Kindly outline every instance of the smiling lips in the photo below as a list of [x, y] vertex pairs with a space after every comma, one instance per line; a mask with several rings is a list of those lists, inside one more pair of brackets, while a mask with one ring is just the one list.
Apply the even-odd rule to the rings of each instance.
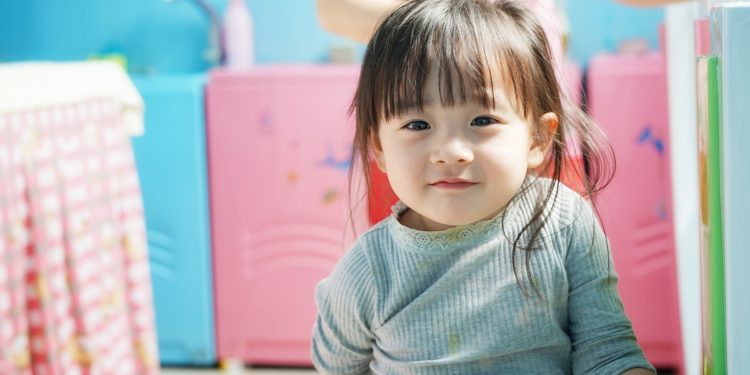
[[468, 188], [478, 183], [470, 181], [461, 179], [444, 179], [430, 184], [431, 186], [440, 188], [445, 189], [459, 190]]

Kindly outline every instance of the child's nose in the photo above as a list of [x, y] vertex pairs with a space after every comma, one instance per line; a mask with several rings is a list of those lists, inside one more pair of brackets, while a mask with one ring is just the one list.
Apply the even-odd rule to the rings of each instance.
[[464, 164], [472, 162], [474, 158], [474, 154], [470, 145], [460, 138], [452, 138], [447, 141], [437, 145], [430, 156], [430, 161], [434, 164]]

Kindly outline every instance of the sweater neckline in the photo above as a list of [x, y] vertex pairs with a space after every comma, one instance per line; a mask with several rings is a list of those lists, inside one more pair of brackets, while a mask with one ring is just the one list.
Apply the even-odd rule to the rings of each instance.
[[503, 211], [494, 217], [473, 223], [457, 226], [441, 231], [426, 231], [414, 229], [404, 225], [399, 221], [399, 217], [410, 208], [399, 200], [392, 206], [389, 221], [391, 232], [397, 244], [402, 248], [419, 253], [430, 254], [445, 254], [461, 249], [468, 249], [487, 242], [494, 238], [511, 243], [531, 218], [536, 204], [535, 199], [538, 195], [540, 186], [536, 182], [540, 180], [536, 178], [527, 178], [518, 196], [511, 200]]

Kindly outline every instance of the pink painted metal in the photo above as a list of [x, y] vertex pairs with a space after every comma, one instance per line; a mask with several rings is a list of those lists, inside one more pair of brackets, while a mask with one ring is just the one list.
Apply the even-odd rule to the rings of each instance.
[[707, 56], [711, 54], [710, 21], [706, 18], [700, 18], [695, 20], [694, 26], [695, 38], [695, 52], [696, 56]]
[[[208, 151], [216, 300], [217, 350], [220, 358], [240, 358], [247, 363], [278, 365], [310, 365], [310, 338], [315, 317], [314, 288], [320, 280], [328, 275], [353, 238], [351, 229], [345, 232], [349, 217], [347, 178], [353, 138], [353, 119], [345, 115], [354, 93], [359, 71], [357, 66], [277, 66], [256, 68], [242, 72], [220, 70], [212, 72], [207, 88]], [[364, 202], [353, 214], [361, 234], [366, 219]]]
[[681, 373], [683, 366], [673, 229], [669, 151], [669, 137], [666, 76], [663, 56], [658, 52], [644, 54], [624, 55], [599, 55], [592, 59], [589, 69], [589, 108], [594, 119], [605, 131], [616, 155], [617, 167], [614, 179], [598, 198], [597, 203], [605, 230], [610, 240], [616, 270], [620, 276], [619, 287], [627, 315], [631, 320], [638, 340], [650, 362], [659, 367], [670, 367]]

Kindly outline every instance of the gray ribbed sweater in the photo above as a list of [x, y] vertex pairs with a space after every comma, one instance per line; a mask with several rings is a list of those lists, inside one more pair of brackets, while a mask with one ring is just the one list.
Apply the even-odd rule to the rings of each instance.
[[394, 214], [367, 231], [341, 259], [330, 276], [319, 283], [316, 290], [318, 314], [312, 337], [312, 357], [315, 367], [325, 374], [617, 374], [636, 366], [653, 370], [637, 344], [616, 289], [616, 280], [606, 240], [589, 204], [575, 192], [561, 185], [554, 203], [546, 206], [549, 219], [542, 232], [542, 238], [530, 261], [532, 275], [543, 297], [538, 298], [528, 283], [524, 264], [525, 250], [518, 250], [517, 269], [529, 296], [525, 296], [514, 275], [511, 258], [512, 241], [530, 216], [541, 189], [549, 186], [550, 180], [540, 179], [501, 214], [493, 219], [438, 232], [417, 231], [401, 225], [397, 217], [407, 209], [401, 202], [394, 207]]

